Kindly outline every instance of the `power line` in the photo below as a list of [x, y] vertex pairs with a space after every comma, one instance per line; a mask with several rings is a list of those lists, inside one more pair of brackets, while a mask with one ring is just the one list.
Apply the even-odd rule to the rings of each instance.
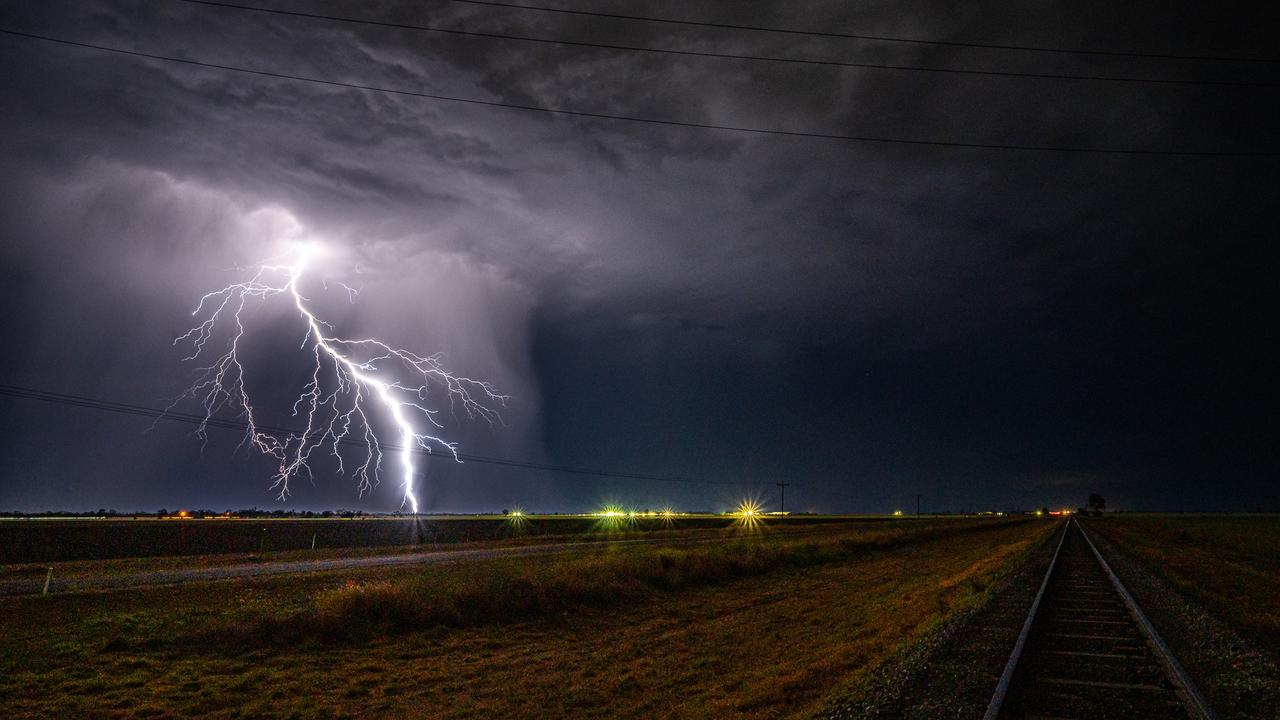
[[975, 149], [1085, 154], [1191, 157], [1277, 157], [1280, 152], [1266, 151], [1214, 151], [1149, 149], [980, 143], [826, 133], [727, 125], [602, 113], [452, 96], [338, 81], [196, 60], [131, 50], [0, 28], [0, 33], [64, 45], [187, 65], [280, 79], [449, 102], [585, 118], [684, 128], [713, 130], [760, 135], [820, 139], [852, 142]]
[[[172, 421], [244, 432], [249, 431], [247, 422], [229, 419], [203, 416], [166, 409], [155, 408], [0, 383], [0, 395], [69, 406]], [[459, 452], [457, 456], [461, 461], [544, 471], [564, 474], [685, 484], [744, 487], [764, 484], [756, 481], [730, 481], [657, 475], [560, 465], [512, 459], [490, 457]], [[254, 424], [258, 430], [269, 435], [302, 438], [297, 430], [268, 425]], [[844, 493], [816, 486], [804, 486], [809, 491], [855, 502], [861, 499]], [[427, 457], [442, 457], [420, 448], [409, 448], [412, 454]], [[355, 440], [338, 440], [343, 445], [365, 448], [365, 443]], [[400, 450], [401, 446], [391, 443], [379, 443], [380, 450]]]
[[832, 67], [1018, 78], [1177, 85], [1253, 87], [1276, 87], [1279, 83], [1273, 82], [1226, 80], [1200, 80], [1094, 75], [1042, 73], [951, 68], [781, 57], [706, 51], [684, 50], [544, 38], [491, 32], [471, 31], [433, 26], [402, 23], [263, 7], [211, 0], [176, 0], [184, 3], [267, 14], [387, 28], [429, 32], [459, 36], [632, 52]]
[[1130, 51], [1112, 51], [1047, 47], [1041, 46], [933, 40], [901, 37], [781, 28], [777, 27], [698, 21], [582, 10], [567, 9], [485, 0], [449, 0], [456, 3], [496, 7], [508, 9], [604, 18], [708, 28], [712, 28], [842, 39], [938, 46], [1095, 56], [1254, 63], [1280, 63], [1280, 59], [1231, 56], [1149, 53]]
[[[209, 427], [248, 432], [248, 423], [244, 421], [198, 415], [166, 409], [155, 408], [5, 384], [0, 384], [0, 395], [156, 419], [162, 419]], [[489, 457], [459, 452], [456, 456], [463, 461], [545, 471], [566, 474], [587, 475], [600, 477], [676, 483], [739, 486], [757, 484], [746, 481], [724, 481], [645, 474], [542, 463], [522, 460]], [[254, 424], [258, 431], [272, 436], [302, 439], [305, 434], [295, 429], [268, 425]], [[435, 453], [419, 448], [409, 448], [413, 454], [428, 457], [442, 457], [441, 453]], [[363, 448], [368, 445], [358, 440], [342, 439], [339, 444]], [[379, 443], [379, 448], [385, 450], [401, 450], [402, 446], [391, 443]]]

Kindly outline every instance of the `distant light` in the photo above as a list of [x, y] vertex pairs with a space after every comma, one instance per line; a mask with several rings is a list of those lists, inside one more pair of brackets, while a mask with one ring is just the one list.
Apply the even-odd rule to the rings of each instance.
[[900, 517], [904, 515], [903, 511], [899, 509], [900, 510], [896, 510], [891, 514], [896, 517]]
[[762, 524], [761, 520], [764, 515], [763, 507], [755, 500], [748, 499], [742, 501], [730, 515], [734, 517], [734, 524], [750, 531], [756, 531]]
[[635, 522], [636, 514], [634, 510], [630, 510], [614, 505], [606, 505], [598, 511], [590, 515], [599, 519], [598, 524], [601, 528], [613, 530], [620, 529]]

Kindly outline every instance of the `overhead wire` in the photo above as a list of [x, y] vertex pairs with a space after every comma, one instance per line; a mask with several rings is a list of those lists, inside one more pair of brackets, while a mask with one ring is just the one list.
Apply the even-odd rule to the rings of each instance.
[[1280, 156], [1278, 151], [1236, 151], [1126, 148], [966, 142], [832, 133], [753, 127], [604, 113], [454, 96], [340, 81], [259, 69], [127, 49], [10, 29], [0, 27], [0, 34], [160, 61], [278, 79], [456, 103], [583, 118], [767, 136], [805, 138], [850, 142], [915, 146], [1050, 153], [1095, 154], [1182, 157], [1236, 157], [1259, 158]]
[[707, 28], [711, 28], [827, 38], [980, 49], [1111, 57], [1251, 63], [1280, 63], [1280, 58], [1143, 52], [1068, 48], [1015, 44], [984, 43], [969, 41], [955, 41], [798, 29], [746, 24], [703, 21], [564, 8], [487, 0], [448, 0], [454, 3], [528, 11]]
[[346, 16], [273, 8], [214, 0], [175, 0], [183, 3], [264, 14], [394, 29], [428, 32], [458, 36], [642, 53], [844, 68], [1053, 80], [1087, 81], [1148, 84], [1242, 87], [1277, 87], [1280, 83], [1271, 81], [1187, 79], [1027, 72], [1006, 70], [989, 70], [782, 57], [695, 50], [687, 50], [547, 38], [483, 31], [476, 31], [417, 24], [394, 22]]
[[[205, 416], [177, 411], [99, 399], [80, 395], [55, 392], [8, 384], [0, 384], [0, 395], [82, 408], [184, 423], [207, 427], [248, 432], [249, 425], [247, 421]], [[770, 483], [762, 481], [733, 481], [648, 474], [553, 464], [506, 458], [500, 458], [457, 452], [457, 458], [462, 461], [543, 471], [563, 474], [584, 475], [607, 478], [704, 485], [728, 485], [738, 487]], [[255, 423], [255, 430], [276, 437], [300, 439], [306, 438], [315, 439], [295, 429]], [[417, 447], [409, 449], [412, 453], [420, 456], [449, 459], [453, 454], [434, 453]], [[341, 445], [363, 448], [369, 447], [365, 442], [349, 439], [339, 439]], [[402, 446], [392, 443], [378, 443], [380, 450], [401, 450]]]

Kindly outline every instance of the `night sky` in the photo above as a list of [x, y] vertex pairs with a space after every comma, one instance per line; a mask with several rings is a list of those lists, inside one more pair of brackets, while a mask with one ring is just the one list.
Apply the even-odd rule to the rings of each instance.
[[[552, 115], [262, 77], [0, 35], [0, 324], [0, 383], [154, 407], [167, 405], [194, 377], [173, 343], [202, 293], [236, 281], [290, 238], [305, 236], [339, 251], [332, 277], [361, 288], [357, 303], [315, 286], [315, 299], [347, 331], [446, 356], [450, 369], [491, 380], [512, 396], [500, 427], [449, 417], [446, 435], [477, 455], [681, 478], [692, 483], [605, 478], [433, 459], [419, 482], [425, 511], [581, 511], [605, 503], [724, 510], [746, 494], [777, 507], [776, 481], [788, 480], [787, 509], [880, 512], [922, 503], [925, 511], [1080, 505], [1095, 490], [1117, 509], [1277, 509], [1275, 264], [1267, 259], [1280, 233], [1277, 87], [1104, 82], [848, 68], [621, 51], [450, 35], [179, 3], [62, 1], [6, 5], [0, 28], [257, 70], [496, 102], [708, 124], [963, 143], [1254, 153], [1271, 157], [1216, 157], [1022, 151], [788, 137]], [[1274, 58], [1270, 63], [1038, 53], [680, 26], [450, 2], [376, 3], [264, 0], [259, 5], [411, 24], [609, 44], [942, 68], [1265, 83], [1277, 83], [1274, 25], [1231, 3], [987, 2], [545, 2], [549, 5], [728, 23], [963, 42], [1184, 55]], [[185, 425], [0, 396], [0, 509], [333, 508], [395, 511], [401, 499], [389, 477], [369, 496], [325, 461], [281, 504], [269, 489], [273, 463], [239, 448], [238, 433], [213, 429], [205, 445]], [[304, 381], [286, 319], [262, 313], [254, 376], [266, 395]]]

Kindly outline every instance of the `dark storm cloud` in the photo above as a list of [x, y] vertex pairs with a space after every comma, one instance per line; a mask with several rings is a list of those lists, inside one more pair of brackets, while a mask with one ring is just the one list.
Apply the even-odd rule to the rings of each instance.
[[[149, 400], [175, 393], [185, 375], [167, 346], [195, 296], [258, 259], [272, 236], [298, 229], [351, 249], [373, 287], [354, 318], [418, 348], [448, 350], [453, 363], [501, 379], [517, 398], [509, 431], [457, 430], [476, 452], [761, 484], [789, 475], [815, 508], [883, 509], [923, 491], [941, 507], [1076, 501], [1077, 488], [1040, 479], [1089, 477], [1130, 504], [1185, 506], [1210, 496], [1195, 485], [1219, 467], [1241, 476], [1225, 506], [1277, 501], [1265, 452], [1249, 431], [1258, 411], [1252, 336], [1274, 318], [1248, 295], [1264, 279], [1251, 259], [1275, 232], [1276, 166], [1270, 161], [1041, 154], [816, 141], [555, 117], [270, 79], [4, 38], [3, 124], [6, 329], [34, 351], [0, 365], [13, 382]], [[1274, 92], [1234, 88], [1176, 87], [849, 70], [534, 45], [264, 15], [178, 3], [62, 3], [10, 10], [4, 27], [207, 61], [430, 93], [696, 122], [971, 142], [1235, 150], [1264, 147], [1277, 116]], [[1043, 5], [1034, 14], [980, 3], [754, 4], [750, 23], [933, 38], [1207, 54], [1267, 54], [1268, 39], [1247, 13], [1161, 12], [1109, 3]], [[1125, 61], [809, 39], [522, 12], [439, 2], [360, 7], [306, 3], [287, 6], [420, 24], [624, 44], [937, 66], [1150, 76], [1266, 79], [1258, 67], [1148, 60]], [[692, 486], [613, 485], [436, 464], [435, 508], [479, 508], [531, 497], [560, 508], [605, 498], [713, 504], [723, 499]], [[197, 466], [216, 499], [223, 449], [193, 460], [180, 437], [164, 437], [129, 497], [176, 504], [183, 495], [163, 479]], [[0, 504], [45, 505], [60, 499], [19, 476], [76, 472], [109, 457], [104, 434], [96, 458], [61, 467], [41, 449], [7, 461]], [[49, 426], [23, 420], [31, 408], [9, 404], [5, 421], [14, 443]], [[649, 14], [710, 18], [725, 9], [657, 2]], [[112, 501], [96, 482], [77, 485], [89, 505]], [[233, 482], [235, 499], [253, 498], [261, 475]]]

